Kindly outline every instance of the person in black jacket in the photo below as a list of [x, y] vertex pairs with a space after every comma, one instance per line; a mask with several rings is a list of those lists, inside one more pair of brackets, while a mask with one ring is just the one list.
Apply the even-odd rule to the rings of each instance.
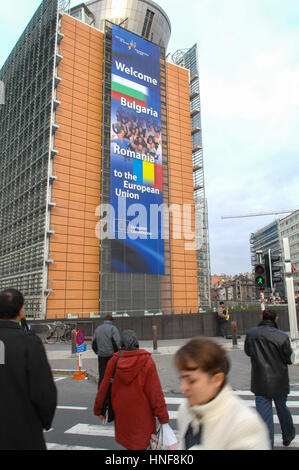
[[98, 355], [98, 368], [99, 372], [98, 389], [104, 377], [106, 368], [109, 361], [115, 352], [117, 352], [120, 348], [120, 335], [118, 330], [114, 324], [113, 326], [113, 319], [112, 315], [106, 315], [103, 324], [99, 325], [96, 329], [94, 333], [92, 344], [92, 348], [94, 352]]
[[292, 349], [288, 335], [282, 331], [278, 329], [277, 324], [278, 318], [276, 312], [267, 309], [263, 312], [261, 324], [249, 330], [246, 336], [244, 347], [245, 352], [251, 359], [251, 391], [255, 394], [256, 408], [268, 426], [272, 447], [274, 447], [274, 430], [272, 404], [272, 399], [274, 401], [281, 428], [283, 441], [283, 446], [288, 446], [295, 437], [295, 430], [291, 414], [286, 404], [288, 394], [290, 390], [289, 385], [288, 365], [292, 363], [291, 361]]
[[0, 362], [0, 450], [47, 450], [42, 429], [50, 429], [56, 408], [57, 400], [57, 392], [44, 347], [39, 337], [30, 331], [26, 332], [19, 326], [19, 322], [22, 317], [24, 300], [22, 293], [15, 289], [8, 289], [0, 293], [0, 343], [3, 353]]

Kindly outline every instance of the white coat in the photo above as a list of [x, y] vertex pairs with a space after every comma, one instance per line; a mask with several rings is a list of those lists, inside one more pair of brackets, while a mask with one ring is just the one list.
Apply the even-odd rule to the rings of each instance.
[[245, 401], [236, 396], [229, 385], [225, 385], [218, 395], [214, 399], [208, 403], [203, 405], [189, 406], [187, 400], [180, 406], [178, 414], [179, 441], [179, 445], [178, 449], [185, 450], [185, 443], [184, 436], [191, 421], [194, 435], [198, 432], [200, 424], [202, 424], [201, 444], [192, 446], [189, 450], [271, 450], [268, 430], [265, 423], [255, 410], [248, 407]]

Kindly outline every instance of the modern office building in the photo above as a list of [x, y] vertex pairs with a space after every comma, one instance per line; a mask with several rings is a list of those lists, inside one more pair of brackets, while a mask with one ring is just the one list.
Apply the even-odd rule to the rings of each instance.
[[209, 243], [208, 220], [208, 210], [205, 192], [204, 163], [203, 154], [201, 116], [199, 71], [198, 50], [196, 43], [192, 48], [178, 51], [171, 56], [174, 63], [190, 70], [190, 100], [191, 122], [192, 146], [193, 179], [194, 187], [195, 211], [196, 248], [197, 256], [198, 282], [199, 300], [200, 306], [206, 307], [211, 305], [210, 287], [210, 256]]
[[199, 306], [208, 304], [209, 257], [206, 203], [204, 185], [200, 117], [198, 72], [192, 74], [194, 47], [172, 63], [166, 61], [166, 52], [171, 30], [169, 18], [157, 4], [149, 0], [104, 0], [90, 1], [71, 9], [68, 1], [44, 0], [41, 4], [0, 71], [0, 79], [5, 85], [5, 104], [0, 106], [0, 202], [1, 206], [0, 289], [12, 286], [24, 292], [26, 299], [26, 314], [38, 318], [88, 317], [113, 312], [141, 315], [147, 312], [168, 314], [198, 312]]
[[[281, 219], [279, 223], [280, 233], [280, 238], [282, 248], [283, 246], [283, 238], [288, 238], [289, 242], [291, 261], [293, 267], [293, 271], [294, 289], [296, 298], [299, 299], [299, 210], [296, 210], [287, 216]], [[283, 257], [283, 270], [284, 268], [284, 254], [282, 249]]]

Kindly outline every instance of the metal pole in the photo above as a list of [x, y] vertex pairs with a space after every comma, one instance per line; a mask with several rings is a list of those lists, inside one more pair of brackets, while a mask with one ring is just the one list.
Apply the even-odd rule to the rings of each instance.
[[265, 305], [264, 296], [264, 290], [261, 290], [260, 293], [261, 309], [262, 313], [265, 309]]
[[232, 331], [232, 343], [233, 349], [234, 349], [238, 348], [237, 331], [237, 325], [236, 321], [232, 321], [231, 323]]
[[298, 330], [295, 299], [294, 289], [294, 285], [292, 273], [290, 255], [289, 242], [288, 238], [284, 238], [283, 241], [284, 254], [285, 266], [285, 275], [286, 273], [285, 284], [287, 293], [288, 303], [288, 308], [290, 328], [291, 340], [298, 340]]
[[290, 330], [291, 340], [298, 340], [298, 329], [296, 312], [295, 297], [294, 288], [293, 277], [290, 277], [285, 279], [286, 288], [288, 301], [288, 308], [289, 314]]
[[158, 352], [157, 337], [157, 326], [153, 325], [152, 327], [153, 341], [153, 353], [157, 353]]
[[293, 352], [292, 359], [291, 359], [293, 364], [299, 364], [299, 351], [298, 330], [296, 310], [294, 291], [294, 287], [291, 264], [290, 255], [289, 241], [287, 237], [283, 239], [284, 258], [285, 264], [285, 282], [286, 290], [288, 301], [288, 309], [290, 330], [290, 334], [291, 344]]
[[76, 353], [76, 330], [74, 329], [72, 329], [71, 336], [72, 339], [71, 344], [71, 357], [75, 357]]
[[272, 270], [271, 253], [271, 249], [268, 249], [269, 268], [270, 280], [270, 286], [271, 292], [271, 296], [274, 297], [274, 288], [273, 281]]

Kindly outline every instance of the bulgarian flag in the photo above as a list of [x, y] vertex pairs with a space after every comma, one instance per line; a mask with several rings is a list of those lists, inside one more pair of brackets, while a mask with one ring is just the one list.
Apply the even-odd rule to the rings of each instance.
[[146, 107], [148, 91], [147, 87], [132, 81], [124, 78], [115, 74], [112, 74], [111, 79], [111, 97], [115, 98], [119, 100], [123, 97], [127, 100], [127, 102], [133, 103], [135, 100], [135, 103], [143, 107]]

